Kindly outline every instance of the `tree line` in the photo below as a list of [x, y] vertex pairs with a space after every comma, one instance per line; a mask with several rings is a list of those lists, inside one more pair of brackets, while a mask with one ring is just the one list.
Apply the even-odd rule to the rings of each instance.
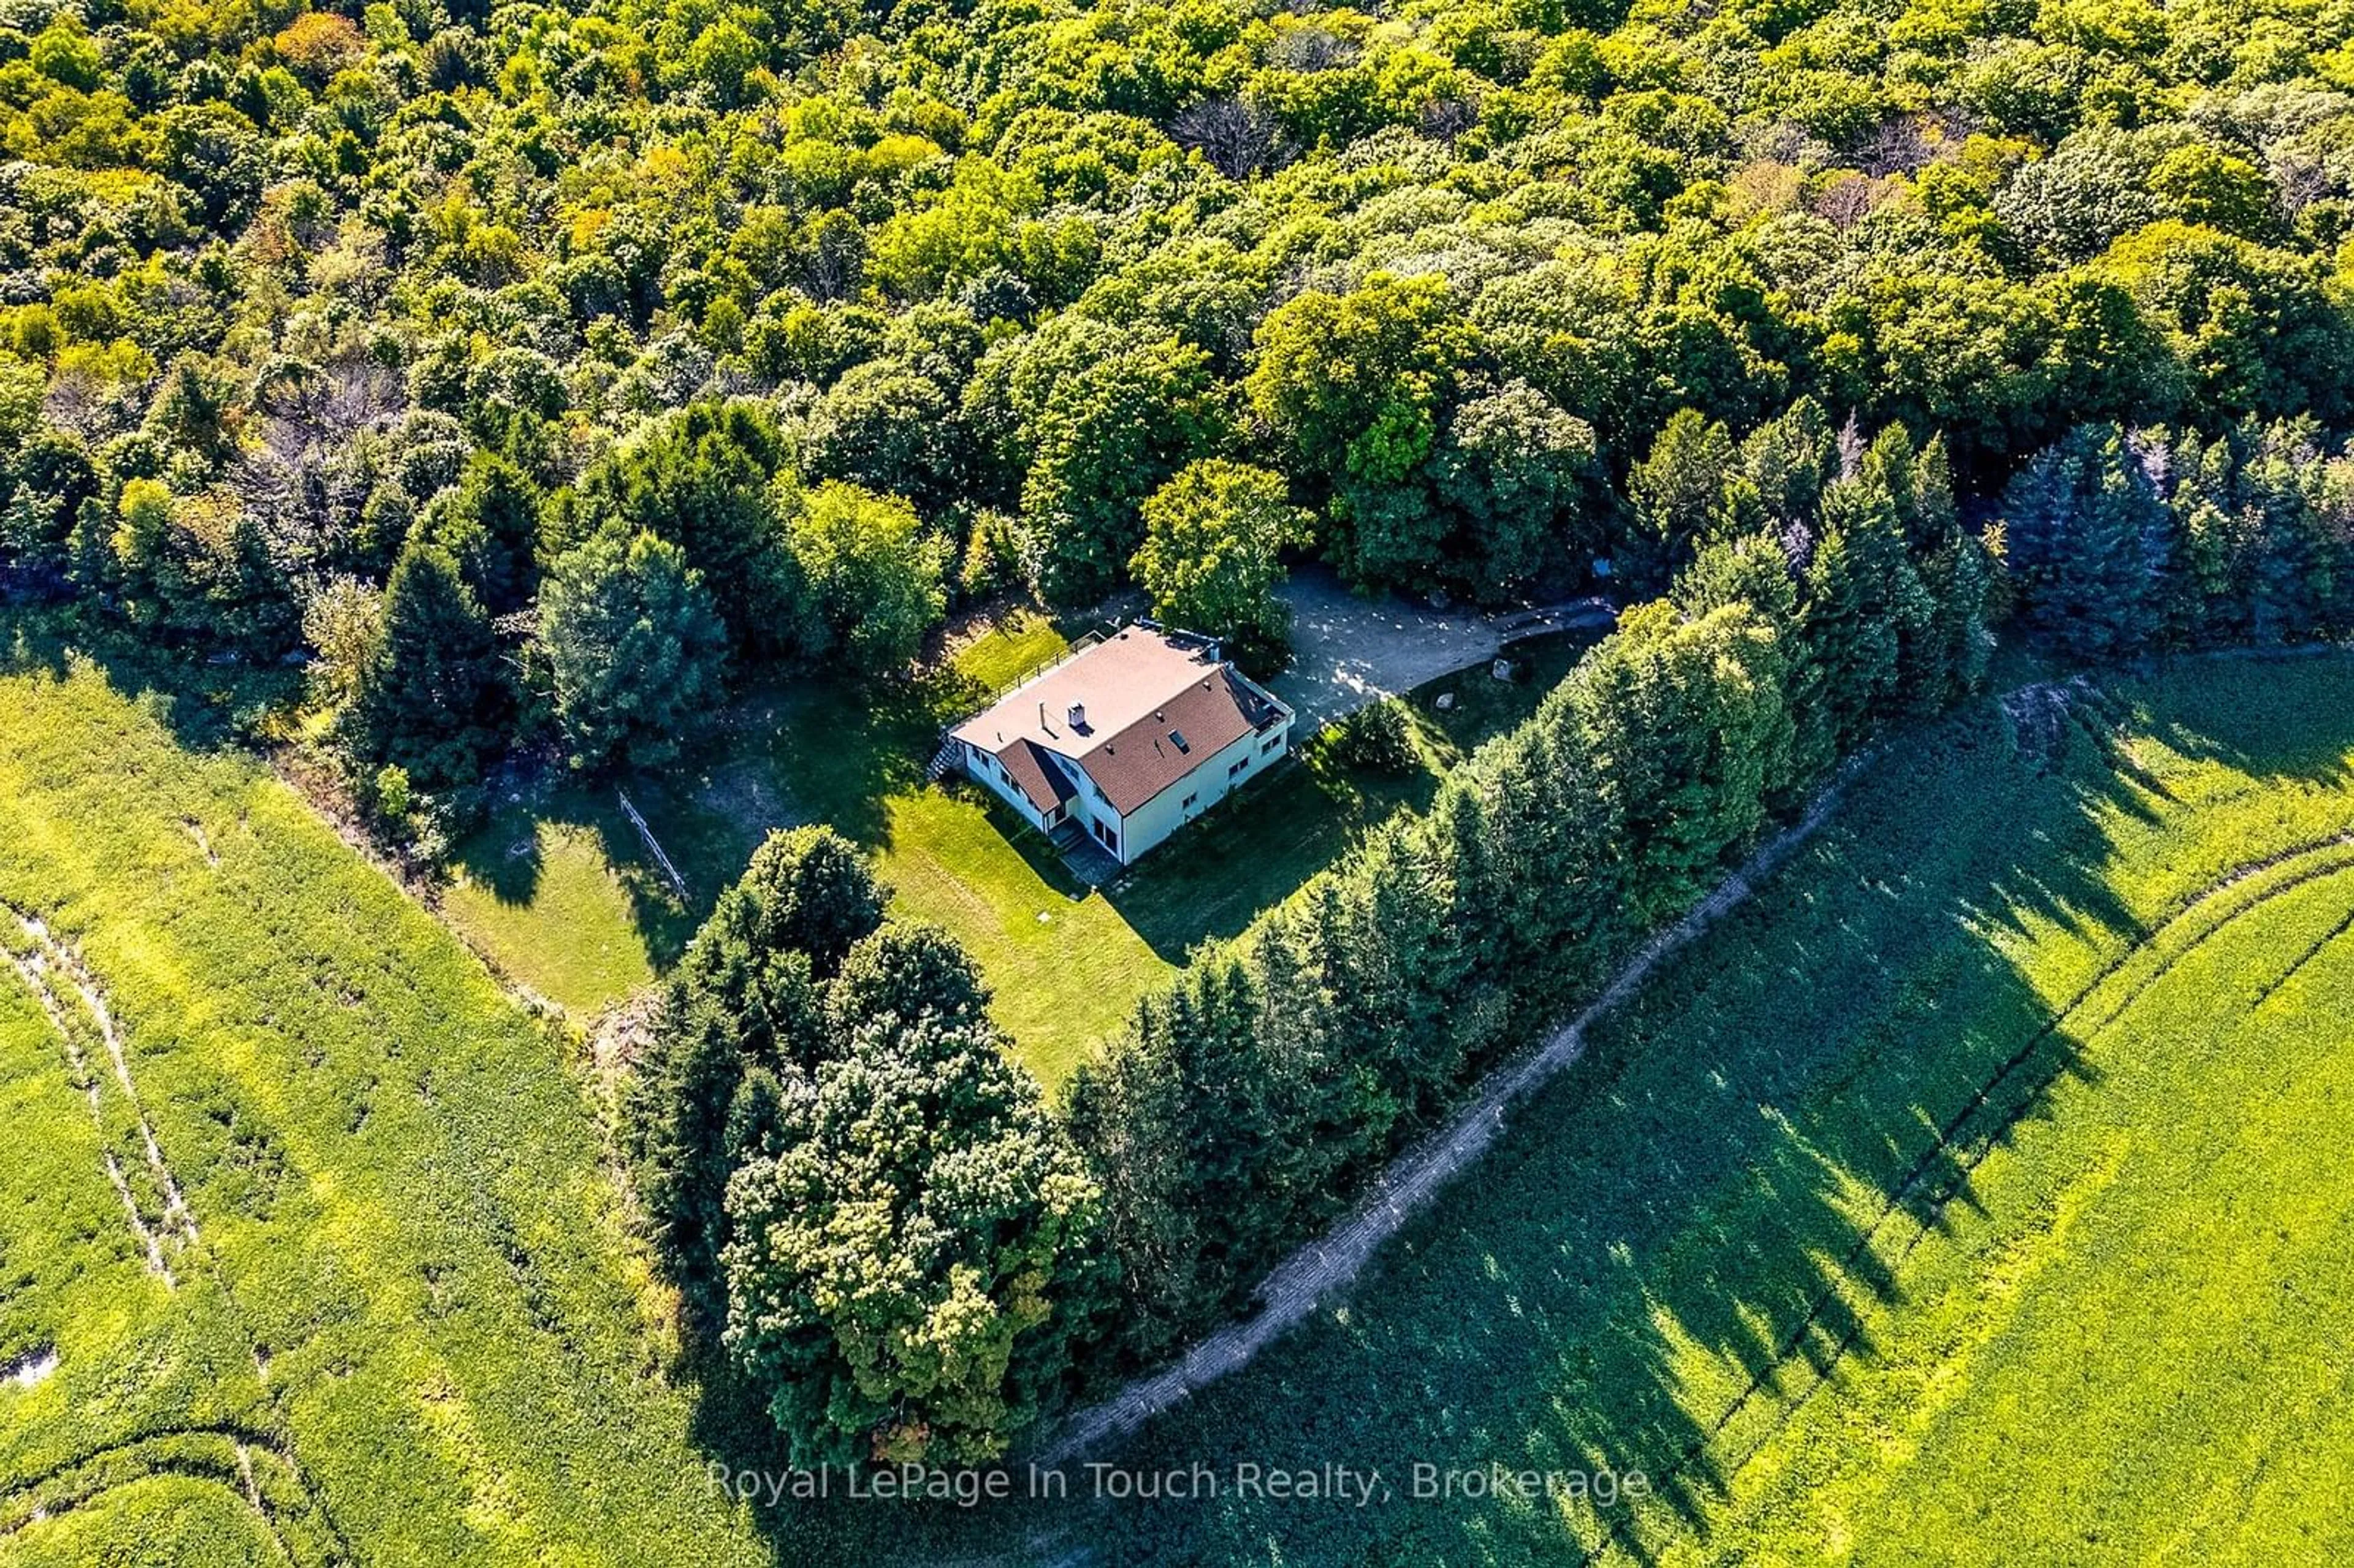
[[2242, 425], [2206, 440], [2195, 432], [2100, 424], [2084, 426], [2026, 464], [2004, 493], [2002, 523], [2026, 620], [2056, 646], [2081, 659], [2105, 660], [2232, 643], [2276, 644], [2354, 633], [2354, 457], [2310, 419]]
[[[1596, 991], [1645, 935], [1693, 905], [1775, 816], [1793, 811], [1838, 761], [1903, 715], [1934, 713], [1981, 682], [1991, 643], [1987, 620], [1994, 569], [1982, 541], [1959, 524], [1940, 442], [1917, 449], [1899, 426], [1864, 445], [1804, 403], [1737, 443], [1703, 426], [1657, 455], [1636, 491], [1646, 517], [1693, 550], [1666, 597], [1628, 611], [1521, 728], [1484, 747], [1446, 779], [1427, 812], [1393, 821], [1236, 939], [1202, 954], [1071, 1082], [1066, 1120], [1103, 1185], [1106, 1245], [1118, 1262], [1119, 1308], [1095, 1353], [1119, 1370], [1148, 1364], [1246, 1303], [1247, 1293], [1284, 1253], [1334, 1218], [1383, 1161], [1442, 1116], [1499, 1057]], [[1674, 523], [1683, 510], [1715, 520], [1695, 537]]]
[[[1165, 616], [1279, 659], [1285, 564], [1317, 554], [1359, 585], [1499, 601], [1609, 585], [1654, 594], [1681, 561], [1627, 485], [1661, 442], [1754, 430], [1802, 396], [1867, 426], [1943, 431], [1956, 486], [1983, 499], [2084, 422], [2216, 433], [2354, 416], [2342, 247], [2354, 209], [2354, 24], [2282, 0], [2180, 6], [1837, 1], [1630, 8], [1604, 0], [1397, 0], [1376, 12], [1210, 1], [1056, 0], [1024, 6], [440, 0], [128, 6], [116, 0], [26, 0], [0, 22], [0, 590], [62, 599], [205, 657], [303, 661], [355, 786], [413, 826], [464, 814], [485, 761], [542, 738], [578, 767], [662, 761], [721, 692], [789, 658], [885, 676], [950, 601], [1011, 591], [1072, 607], [1133, 585]], [[392, 688], [411, 679], [448, 697], [412, 712]]]

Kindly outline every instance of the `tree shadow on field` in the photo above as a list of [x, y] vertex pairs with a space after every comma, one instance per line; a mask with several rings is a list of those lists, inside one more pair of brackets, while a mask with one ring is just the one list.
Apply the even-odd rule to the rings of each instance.
[[[1127, 1467], [1379, 1467], [1397, 1494], [1385, 1507], [1317, 1507], [1242, 1499], [1098, 1506], [1085, 1530], [1104, 1560], [1552, 1563], [1609, 1550], [1645, 1561], [1673, 1540], [1706, 1536], [1733, 1475], [1844, 1358], [1872, 1355], [1871, 1315], [1905, 1298], [1902, 1264], [1920, 1238], [1956, 1224], [1978, 1205], [1972, 1176], [2072, 1078], [2097, 1085], [2070, 1008], [2147, 934], [2104, 880], [2114, 833], [2171, 808], [2096, 723], [2078, 727], [2052, 756], [2027, 756], [1990, 704], [1896, 743], [1792, 864], [1592, 1032], [1585, 1058], [1513, 1116], [1501, 1142], [1390, 1246], [1336, 1308], [1153, 1424], [1116, 1459]], [[2170, 675], [2130, 691], [2140, 733], [2269, 779], [2341, 784], [2354, 719], [2354, 667], [2314, 669], [2265, 696]], [[1487, 1467], [1647, 1478], [1653, 1495], [1638, 1505], [1412, 1493], [1418, 1465], [1434, 1486]], [[2063, 983], [2019, 967], [2016, 936], [2080, 935], [2086, 970]]]
[[79, 668], [91, 669], [168, 729], [182, 747], [196, 752], [217, 751], [258, 736], [270, 718], [300, 698], [305, 682], [302, 669], [280, 665], [210, 662], [202, 651], [144, 643], [127, 630], [67, 605], [0, 604], [0, 675], [42, 674], [62, 682]]
[[2206, 661], [2168, 672], [2158, 679], [2173, 699], [2147, 728], [2153, 736], [2184, 756], [2277, 778], [2294, 778], [2319, 787], [2343, 787], [2348, 778], [2345, 726], [2354, 712], [2354, 660], [2329, 650], [2287, 650], [2268, 658], [2248, 656]]

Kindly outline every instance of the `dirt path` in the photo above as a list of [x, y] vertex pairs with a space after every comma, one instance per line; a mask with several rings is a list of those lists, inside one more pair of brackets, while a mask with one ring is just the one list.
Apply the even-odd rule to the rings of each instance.
[[[62, 1044], [69, 1077], [85, 1097], [102, 1146], [105, 1171], [153, 1271], [175, 1289], [178, 1283], [170, 1262], [201, 1240], [196, 1223], [141, 1101], [122, 1041], [96, 980], [71, 948], [54, 938], [44, 921], [0, 904], [0, 914], [15, 921], [18, 942], [0, 942], [0, 951], [42, 1007]], [[152, 1187], [157, 1211], [152, 1217], [133, 1188], [110, 1133], [110, 1125], [126, 1122], [116, 1130], [135, 1131], [146, 1182]], [[110, 1116], [104, 1076], [92, 1064], [83, 1038], [92, 1033], [103, 1046], [128, 1116]]]
[[1744, 902], [1819, 830], [1872, 754], [1868, 753], [1846, 763], [1798, 821], [1768, 842], [1698, 906], [1649, 939], [1596, 1000], [1531, 1054], [1491, 1072], [1473, 1098], [1426, 1138], [1391, 1162], [1353, 1212], [1327, 1234], [1297, 1250], [1269, 1275], [1257, 1294], [1261, 1310], [1207, 1336], [1171, 1367], [1134, 1383], [1111, 1400], [1077, 1413], [1054, 1432], [1040, 1459], [1048, 1466], [1066, 1462], [1109, 1440], [1126, 1436], [1201, 1388], [1246, 1365], [1260, 1350], [1308, 1319], [1320, 1303], [1352, 1284], [1370, 1259], [1437, 1192], [1494, 1145], [1511, 1106], [1580, 1058], [1590, 1026], [1629, 997], [1659, 966]]

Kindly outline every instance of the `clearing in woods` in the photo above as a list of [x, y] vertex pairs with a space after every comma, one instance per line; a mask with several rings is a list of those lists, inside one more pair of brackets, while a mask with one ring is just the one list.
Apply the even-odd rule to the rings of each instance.
[[1515, 645], [1526, 679], [1499, 683], [1482, 663], [1410, 694], [1416, 760], [1396, 775], [1343, 763], [1327, 740], [1305, 742], [1299, 762], [1272, 771], [1102, 889], [1078, 884], [1054, 848], [975, 786], [928, 784], [924, 772], [944, 725], [1066, 648], [1052, 623], [1016, 614], [962, 645], [920, 681], [873, 689], [826, 680], [800, 680], [739, 703], [731, 729], [695, 767], [623, 781], [686, 878], [693, 897], [683, 904], [664, 886], [614, 800], [612, 786], [566, 789], [545, 801], [505, 803], [461, 853], [442, 915], [512, 978], [583, 1019], [648, 984], [673, 962], [718, 892], [734, 882], [767, 830], [811, 821], [828, 822], [873, 853], [898, 914], [944, 927], [971, 953], [993, 991], [991, 1011], [1024, 1061], [1051, 1089], [1205, 938], [1231, 937], [1401, 807], [1426, 805], [1445, 771], [1478, 743], [1523, 719], [1599, 631], [1592, 625]]
[[[1035, 1540], [1101, 1560], [1330, 1563], [1787, 1560], [1825, 1554], [1867, 1562], [2344, 1561], [2354, 1552], [2354, 1393], [2346, 1381], [2354, 1310], [2354, 661], [2193, 662], [2145, 683], [2078, 684], [2020, 716], [1994, 704], [1895, 747], [1783, 872], [1590, 1032], [1586, 1057], [1521, 1110], [1474, 1177], [1450, 1184], [1339, 1304], [1103, 1457], [1150, 1470], [1223, 1455], [1304, 1470], [1331, 1461], [1384, 1472], [1395, 1496], [1362, 1510], [1224, 1497], [1094, 1508]], [[1556, 1472], [1553, 1495], [1413, 1497], [1416, 1465]], [[1602, 1509], [1577, 1478], [1643, 1471], [1649, 1495]]]

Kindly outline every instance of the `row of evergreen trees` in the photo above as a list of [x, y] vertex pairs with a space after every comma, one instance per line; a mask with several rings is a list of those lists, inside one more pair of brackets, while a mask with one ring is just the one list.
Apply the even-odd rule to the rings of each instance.
[[1700, 429], [1638, 496], [1719, 520], [1665, 599], [1630, 612], [1523, 726], [1482, 748], [1444, 785], [1427, 814], [1391, 825], [1235, 940], [1204, 954], [1072, 1083], [1067, 1119], [1103, 1190], [1106, 1242], [1119, 1261], [1119, 1307], [1097, 1372], [1146, 1364], [1244, 1305], [1248, 1291], [1286, 1250], [1332, 1219], [1380, 1163], [1437, 1118], [1501, 1054], [1596, 989], [1645, 934], [1693, 904], [1776, 813], [1794, 808], [1843, 756], [1900, 715], [1935, 710], [1983, 680], [1992, 567], [1983, 543], [1960, 527], [1940, 445], [1919, 449], [1893, 427], [1867, 449], [1802, 405], [1737, 446]]
[[2302, 420], [2243, 426], [2215, 438], [2100, 424], [2084, 426], [2031, 460], [2009, 483], [2003, 508], [2009, 551], [2029, 622], [2064, 651], [2094, 659], [2132, 656], [2157, 650], [2235, 643], [2278, 644], [2354, 632], [2354, 457], [2327, 449], [2317, 425]]

